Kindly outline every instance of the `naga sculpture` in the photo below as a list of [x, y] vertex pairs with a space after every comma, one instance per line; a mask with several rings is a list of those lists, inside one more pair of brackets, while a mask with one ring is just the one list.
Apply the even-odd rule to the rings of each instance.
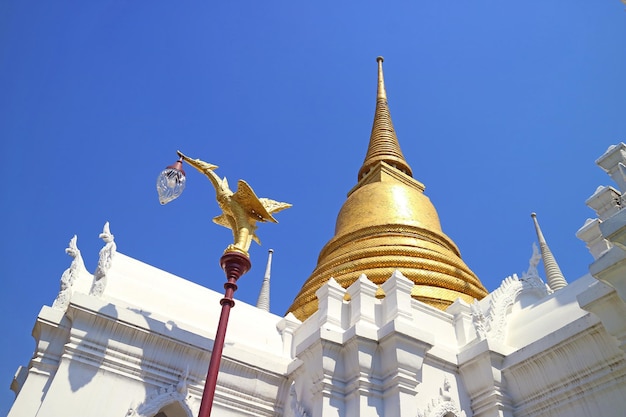
[[99, 253], [99, 258], [97, 267], [94, 273], [94, 280], [90, 291], [90, 295], [101, 297], [106, 287], [107, 279], [107, 274], [110, 268], [111, 268], [112, 260], [116, 252], [116, 244], [114, 241], [114, 236], [110, 231], [109, 222], [106, 222], [99, 236], [105, 243], [105, 244]]
[[65, 251], [69, 255], [73, 258], [70, 266], [62, 275], [60, 282], [60, 290], [56, 298], [53, 303], [52, 308], [63, 311], [66, 311], [70, 301], [73, 284], [80, 274], [85, 268], [81, 254], [81, 253], [77, 246], [77, 236], [74, 235]]
[[271, 214], [290, 207], [292, 204], [280, 202], [266, 198], [259, 198], [245, 180], [239, 180], [237, 189], [234, 193], [230, 188], [226, 178], [220, 178], [214, 171], [218, 166], [196, 159], [189, 158], [178, 150], [178, 155], [186, 162], [202, 173], [210, 180], [216, 191], [216, 198], [222, 214], [212, 219], [216, 224], [226, 227], [232, 230], [234, 238], [234, 244], [228, 246], [226, 251], [236, 251], [248, 256], [248, 251], [252, 240], [260, 244], [260, 240], [256, 234], [257, 222], [278, 222]]

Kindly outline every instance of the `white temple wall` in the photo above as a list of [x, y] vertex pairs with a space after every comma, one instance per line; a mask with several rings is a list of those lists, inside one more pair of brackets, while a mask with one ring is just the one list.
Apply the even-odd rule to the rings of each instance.
[[126, 416], [131, 405], [139, 398], [144, 398], [148, 387], [139, 380], [135, 380], [100, 369], [95, 369], [88, 365], [76, 366], [76, 362], [64, 359], [61, 364], [57, 373], [51, 383], [44, 401], [36, 416], [41, 417], [55, 417], [62, 416], [71, 417], [94, 416], [110, 417], [117, 416]]
[[[485, 339], [479, 338], [470, 306], [458, 300], [446, 313], [410, 299], [410, 287], [403, 276], [395, 274], [386, 288], [388, 298], [376, 299], [371, 284], [363, 278], [347, 291], [330, 282], [319, 290], [320, 310], [303, 323], [290, 316], [282, 318], [255, 309], [262, 330], [247, 338], [241, 321], [229, 328], [214, 406], [215, 412], [223, 416], [244, 416], [327, 417], [400, 415], [414, 417], [430, 417], [449, 414], [458, 417], [588, 416], [613, 415], [626, 400], [626, 363], [617, 338], [606, 330], [599, 317], [581, 309], [580, 305], [610, 317], [616, 292], [588, 275], [525, 308], [509, 308], [505, 318], [506, 337], [499, 341], [497, 333], [488, 333]], [[99, 416], [131, 416], [152, 417], [169, 404], [171, 417], [188, 417], [197, 413], [211, 345], [210, 338], [193, 328], [194, 320], [165, 302], [157, 313], [127, 302], [112, 297], [120, 277], [140, 288], [151, 281], [138, 270], [130, 274], [114, 274], [101, 298], [75, 292], [66, 312], [44, 306], [34, 332], [39, 344], [29, 375], [9, 417], [66, 415], [85, 416], [102, 406]], [[486, 312], [494, 297], [481, 302]], [[401, 308], [390, 308], [384, 303], [394, 301]], [[239, 303], [242, 311], [255, 308]], [[37, 400], [45, 394], [40, 409]], [[514, 279], [506, 285], [519, 285]]]
[[597, 319], [589, 315], [581, 318], [548, 337], [556, 344], [550, 345], [543, 339], [513, 353], [506, 358], [503, 371], [507, 384], [507, 389], [515, 406], [515, 417], [546, 415], [553, 416], [613, 416], [622, 413], [626, 404], [624, 384], [626, 383], [626, 360], [613, 339], [599, 323]]
[[[209, 310], [219, 310], [219, 295], [166, 273], [115, 252], [101, 295], [89, 295], [81, 291], [72, 292], [68, 306], [61, 308], [43, 307], [34, 330], [38, 348], [30, 369], [9, 417], [36, 416], [127, 416], [152, 417], [170, 403], [187, 417], [197, 414], [213, 340], [206, 334], [215, 332], [211, 327], [201, 332], [194, 326], [208, 318], [216, 322], [219, 311], [209, 314]], [[241, 303], [240, 310], [254, 310], [256, 328], [249, 329], [233, 314], [224, 350], [214, 409], [223, 415], [273, 416], [281, 413], [288, 388], [286, 374], [293, 359], [283, 353], [283, 342], [276, 324], [281, 318]], [[216, 301], [211, 308], [198, 292]], [[188, 296], [197, 302], [191, 304], [181, 302]], [[85, 281], [80, 288], [91, 288]]]
[[51, 309], [45, 305], [41, 310], [33, 329], [33, 336], [36, 341], [35, 351], [26, 372], [21, 368], [19, 373], [26, 373], [26, 378], [22, 381], [14, 381], [11, 388], [18, 394], [15, 402], [9, 413], [9, 417], [14, 417], [35, 415], [43, 402], [53, 378], [57, 372], [69, 330], [70, 323], [61, 311]]

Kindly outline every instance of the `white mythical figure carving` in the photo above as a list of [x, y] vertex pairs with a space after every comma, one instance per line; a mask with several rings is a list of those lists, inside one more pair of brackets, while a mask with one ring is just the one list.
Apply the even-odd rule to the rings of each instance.
[[197, 415], [199, 411], [199, 405], [195, 398], [189, 393], [188, 386], [188, 381], [189, 371], [187, 370], [180, 378], [178, 383], [162, 387], [154, 390], [152, 394], [147, 397], [143, 403], [136, 407], [131, 407], [127, 412], [126, 417], [150, 417], [155, 415], [164, 407], [173, 403], [177, 403], [188, 417], [192, 417]]
[[432, 398], [425, 410], [417, 409], [416, 417], [447, 417], [451, 416], [456, 417], [466, 417], [466, 413], [458, 407], [455, 401], [453, 400], [450, 392], [451, 388], [451, 384], [446, 375], [444, 377], [443, 387], [440, 390], [439, 398]]
[[[537, 244], [533, 241], [533, 253], [529, 261], [529, 270], [522, 274], [521, 280], [525, 290], [535, 289], [540, 297], [554, 292], [547, 284], [542, 281], [539, 275], [537, 267], [542, 257], [538, 248]], [[544, 292], [544, 287], [545, 289], [545, 295]]]
[[100, 296], [103, 294], [106, 284], [107, 279], [106, 275], [111, 266], [112, 259], [116, 252], [116, 245], [114, 241], [114, 235], [110, 233], [109, 222], [106, 222], [104, 226], [103, 231], [99, 236], [105, 243], [104, 247], [100, 251], [98, 264], [94, 276], [94, 281], [89, 295]]
[[451, 387], [450, 381], [449, 380], [447, 376], [444, 376], [444, 381], [443, 386], [440, 390], [440, 396], [443, 402], [444, 401], [450, 401], [452, 400], [450, 391]]
[[290, 387], [291, 407], [294, 417], [309, 417], [309, 413], [305, 409], [303, 405], [300, 402], [297, 397], [297, 393], [295, 387], [295, 382], [292, 382]]
[[487, 333], [486, 323], [486, 319], [483, 312], [481, 307], [476, 299], [474, 299], [474, 302], [470, 305], [471, 309], [472, 322], [477, 336], [480, 341], [486, 339]]
[[539, 276], [537, 266], [542, 258], [537, 245], [534, 241], [532, 245], [533, 252], [529, 261], [529, 266], [528, 271], [522, 274], [522, 280], [527, 276]]
[[52, 308], [63, 311], [66, 311], [70, 301], [72, 292], [72, 287], [80, 272], [85, 269], [83, 260], [80, 251], [77, 247], [77, 236], [74, 235], [65, 251], [69, 255], [73, 257], [70, 267], [64, 271], [60, 280], [60, 290], [56, 298], [53, 303]]

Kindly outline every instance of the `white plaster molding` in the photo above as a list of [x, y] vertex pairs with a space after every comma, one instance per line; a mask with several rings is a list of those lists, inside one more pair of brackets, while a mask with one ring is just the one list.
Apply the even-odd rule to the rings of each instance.
[[602, 222], [598, 218], [594, 219], [587, 219], [584, 224], [576, 233], [576, 237], [585, 242], [588, 249], [595, 260], [599, 259], [604, 253], [611, 249], [612, 243], [604, 238], [600, 229], [600, 225]]
[[581, 308], [594, 314], [600, 319], [606, 331], [616, 339], [620, 349], [626, 352], [626, 320], [623, 319], [626, 317], [626, 305], [619, 297], [615, 289], [600, 281], [597, 281], [576, 297]]
[[73, 290], [74, 283], [82, 272], [87, 272], [80, 251], [77, 246], [77, 236], [74, 235], [65, 251], [69, 255], [73, 258], [70, 267], [64, 271], [60, 280], [60, 290], [52, 305], [52, 308], [62, 311], [66, 311], [70, 301]]
[[298, 390], [302, 396], [297, 399], [312, 417], [321, 417], [322, 407], [333, 399], [342, 399], [346, 396], [342, 367], [342, 345], [321, 338], [317, 338], [314, 342], [303, 351], [299, 357], [303, 362], [303, 366], [298, 369], [299, 377], [295, 378], [297, 384], [302, 386]]
[[612, 243], [614, 246], [618, 246], [624, 250], [626, 250], [626, 209], [615, 214], [598, 225], [603, 237]]
[[103, 228], [103, 232], [99, 236], [105, 243], [104, 247], [100, 250], [98, 264], [94, 276], [94, 281], [90, 291], [90, 295], [99, 297], [103, 294], [106, 287], [107, 277], [107, 273], [111, 266], [113, 258], [116, 252], [116, 245], [114, 241], [114, 235], [110, 233], [109, 222], [106, 222]]
[[36, 345], [35, 351], [29, 365], [29, 372], [33, 372], [43, 374], [50, 376], [54, 375], [60, 363], [64, 350], [64, 343], [66, 342], [70, 329], [70, 322], [61, 311], [44, 306], [40, 312], [34, 327], [32, 335], [35, 339]]
[[361, 322], [368, 323], [374, 325], [376, 324], [375, 312], [376, 300], [376, 293], [378, 286], [368, 279], [365, 274], [361, 274], [359, 278], [351, 285], [347, 289], [347, 293], [350, 297], [349, 308], [350, 312], [349, 325], [351, 326]]
[[422, 381], [422, 365], [427, 352], [431, 349], [433, 345], [432, 341], [425, 341], [416, 339], [398, 331], [393, 331], [380, 339], [379, 343], [380, 351], [385, 354], [379, 354], [380, 360], [380, 374], [383, 384], [383, 391], [397, 391], [413, 395], [417, 395], [417, 387]]
[[343, 329], [343, 315], [344, 299], [346, 291], [332, 276], [327, 282], [316, 291], [316, 295], [319, 303], [318, 312], [319, 326], [328, 325], [333, 325]]
[[167, 385], [153, 391], [142, 403], [135, 407], [131, 407], [127, 412], [126, 417], [152, 417], [160, 411], [164, 407], [173, 403], [178, 403], [185, 412], [188, 417], [195, 417], [199, 410], [199, 401], [189, 393], [187, 380], [188, 374], [188, 370], [180, 379], [177, 384]]
[[600, 220], [604, 221], [622, 209], [622, 199], [618, 190], [610, 186], [599, 186], [591, 197], [586, 200], [586, 205], [595, 211]]
[[487, 339], [471, 345], [459, 354], [459, 370], [471, 402], [471, 406], [474, 416], [488, 416], [513, 417], [513, 405], [506, 386], [506, 382], [502, 373], [503, 363], [508, 353], [506, 347], [494, 341]]
[[[472, 306], [458, 297], [446, 310], [446, 313], [452, 314], [454, 318], [453, 321], [457, 343], [460, 347], [474, 339], [475, 327], [473, 323]], [[475, 298], [473, 302], [476, 302]]]
[[616, 145], [611, 145], [604, 154], [595, 161], [597, 165], [607, 173], [619, 187], [622, 192], [626, 192], [626, 179], [624, 176], [622, 167], [626, 164], [626, 146], [623, 142]]
[[295, 330], [303, 323], [298, 319], [290, 312], [275, 325], [280, 334], [283, 342], [283, 353], [288, 355], [292, 358], [295, 357], [295, 350], [293, 344], [293, 338]]
[[357, 404], [361, 401], [351, 401], [356, 398], [368, 396], [372, 391], [379, 392], [381, 388], [379, 376], [379, 368], [377, 358], [377, 353], [378, 345], [376, 341], [365, 337], [355, 336], [346, 343], [343, 348], [343, 375], [337, 375], [345, 384], [344, 390], [346, 397], [345, 404], [359, 407], [359, 416], [362, 410]]
[[597, 279], [616, 289], [618, 295], [625, 304], [626, 302], [626, 275], [624, 272], [626, 269], [626, 252], [619, 247], [614, 246], [600, 258], [590, 265], [589, 272]]
[[412, 316], [412, 300], [411, 293], [414, 283], [405, 277], [399, 270], [395, 270], [389, 279], [386, 280], [381, 286], [385, 294], [383, 302], [383, 324], [388, 323], [398, 318], [410, 320]]

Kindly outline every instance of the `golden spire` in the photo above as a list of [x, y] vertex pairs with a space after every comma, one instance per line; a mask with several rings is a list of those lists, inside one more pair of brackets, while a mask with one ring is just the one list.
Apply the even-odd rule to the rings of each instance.
[[363, 164], [359, 171], [358, 176], [359, 180], [375, 165], [380, 161], [383, 161], [412, 177], [412, 171], [402, 154], [390, 115], [384, 81], [382, 64], [384, 60], [382, 56], [377, 57], [378, 67], [378, 82], [376, 107], [372, 129], [367, 153]]
[[382, 71], [382, 58], [378, 57], [378, 87], [376, 111], [368, 151], [356, 185], [350, 192], [337, 217], [334, 236], [321, 250], [316, 268], [306, 281], [289, 309], [298, 319], [305, 320], [318, 309], [316, 291], [332, 277], [345, 288], [355, 282], [361, 274], [365, 274], [369, 280], [379, 285], [385, 282], [397, 270], [414, 283], [412, 294], [413, 298], [444, 310], [458, 298], [470, 303], [487, 295], [487, 291], [473, 272], [465, 265], [454, 242], [442, 232], [437, 212], [427, 196], [423, 193], [424, 185], [412, 178], [411, 171], [402, 154], [390, 119]]

